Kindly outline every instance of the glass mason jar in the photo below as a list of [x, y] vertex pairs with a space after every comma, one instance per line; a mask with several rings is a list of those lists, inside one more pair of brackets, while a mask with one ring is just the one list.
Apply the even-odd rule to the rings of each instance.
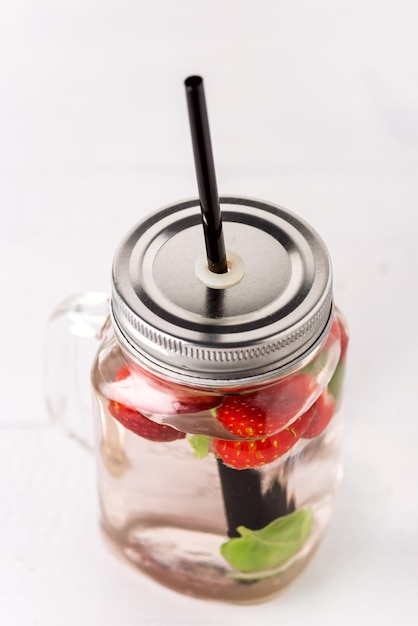
[[[246, 603], [269, 598], [290, 582], [306, 566], [329, 524], [340, 475], [340, 421], [337, 414], [346, 357], [347, 331], [343, 317], [333, 304], [330, 261], [325, 246], [310, 226], [284, 209], [259, 201], [234, 197], [221, 199], [230, 272], [215, 284], [200, 255], [202, 244], [199, 203], [192, 201], [176, 204], [146, 218], [125, 237], [115, 255], [110, 313], [100, 333], [102, 341], [92, 367], [95, 444], [102, 529], [118, 551], [149, 576], [175, 590], [200, 597]], [[78, 314], [86, 320], [86, 311], [79, 305]]]

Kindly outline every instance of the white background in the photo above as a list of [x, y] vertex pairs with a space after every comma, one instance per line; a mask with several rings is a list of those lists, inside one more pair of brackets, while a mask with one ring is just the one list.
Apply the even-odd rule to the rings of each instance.
[[[417, 0], [328, 0], [242, 0], [59, 0], [3, 0], [0, 6], [0, 301], [1, 327], [0, 496], [0, 623], [5, 626], [133, 625], [291, 625], [412, 624], [418, 623], [418, 433], [416, 396], [418, 345], [417, 321], [418, 163], [418, 8]], [[112, 254], [125, 231], [142, 216], [170, 202], [197, 195], [182, 80], [191, 73], [200, 73], [205, 79], [220, 192], [254, 196], [286, 206], [312, 223], [328, 244], [334, 263], [336, 300], [348, 318], [352, 336], [344, 411], [346, 417], [345, 474], [334, 522], [320, 551], [301, 578], [275, 600], [256, 607], [236, 607], [187, 599], [152, 583], [109, 552], [98, 531], [93, 458], [49, 423], [43, 401], [41, 380], [43, 337], [48, 315], [58, 301], [73, 291], [108, 290]]]

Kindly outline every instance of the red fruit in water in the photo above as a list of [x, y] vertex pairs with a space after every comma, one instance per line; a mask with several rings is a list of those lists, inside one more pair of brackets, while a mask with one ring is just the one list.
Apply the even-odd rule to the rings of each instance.
[[332, 418], [335, 410], [336, 404], [334, 397], [326, 388], [321, 395], [305, 414], [306, 415], [311, 415], [311, 420], [309, 425], [303, 434], [303, 438], [312, 439], [322, 434], [328, 425]]
[[123, 366], [117, 373], [112, 390], [112, 398], [119, 403], [132, 407], [139, 407], [143, 412], [158, 415], [172, 415], [199, 412], [213, 408], [220, 404], [222, 398], [218, 395], [206, 393], [173, 383], [164, 381], [145, 371]]
[[322, 349], [324, 352], [330, 349], [333, 343], [339, 340], [340, 334], [340, 326], [338, 318], [334, 315], [332, 322], [330, 330], [326, 340], [325, 345]]
[[[124, 427], [138, 435], [148, 440], [158, 442], [167, 442], [185, 438], [186, 434], [166, 425], [159, 424], [149, 419], [143, 415], [137, 410], [115, 400], [109, 401], [109, 411], [113, 417], [119, 421]], [[115, 381], [123, 380], [129, 377], [131, 373], [128, 367], [122, 367], [118, 372]]]
[[215, 452], [223, 461], [227, 465], [237, 469], [245, 469], [258, 467], [270, 463], [288, 452], [302, 436], [310, 423], [312, 416], [305, 413], [294, 421], [292, 424], [280, 432], [270, 437], [248, 441], [240, 441], [213, 439], [213, 448]]
[[315, 380], [310, 374], [299, 374], [259, 390], [226, 396], [223, 401], [221, 406], [216, 409], [215, 416], [224, 426], [227, 430], [239, 437], [250, 439], [271, 435], [283, 429], [289, 422], [303, 407], [307, 399], [315, 389]]
[[158, 442], [166, 442], [175, 440], [185, 438], [185, 433], [179, 431], [167, 425], [158, 424], [147, 418], [137, 411], [112, 400], [109, 404], [109, 410], [112, 416], [118, 420], [124, 427], [138, 435], [148, 440]]
[[349, 340], [347, 328], [343, 320], [344, 319], [339, 318], [338, 320], [339, 326], [341, 346], [340, 361], [345, 364], [347, 350], [348, 346], [348, 342]]

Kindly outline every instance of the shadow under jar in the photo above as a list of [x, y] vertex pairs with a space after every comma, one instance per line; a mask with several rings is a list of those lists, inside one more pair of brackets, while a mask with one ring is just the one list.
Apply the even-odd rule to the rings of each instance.
[[197, 201], [175, 204], [142, 221], [122, 242], [114, 260], [112, 306], [92, 372], [95, 403], [95, 429], [102, 528], [117, 550], [155, 580], [180, 592], [205, 598], [244, 603], [268, 599], [295, 578], [312, 556], [330, 520], [340, 474], [340, 421], [337, 414], [346, 359], [347, 329], [341, 313], [333, 306], [330, 262], [324, 244], [310, 226], [281, 207], [237, 197], [221, 199], [226, 240], [243, 270], [238, 283], [215, 289], [206, 285], [197, 268], [201, 251], [200, 212]]

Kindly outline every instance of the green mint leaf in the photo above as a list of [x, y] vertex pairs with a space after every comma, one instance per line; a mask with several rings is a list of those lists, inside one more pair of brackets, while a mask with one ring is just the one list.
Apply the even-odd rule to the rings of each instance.
[[209, 453], [210, 437], [205, 435], [193, 435], [189, 438], [189, 442], [194, 450], [194, 457], [200, 459], [205, 458]]
[[288, 515], [278, 518], [262, 529], [253, 531], [243, 526], [236, 528], [241, 537], [231, 539], [220, 546], [220, 551], [225, 560], [235, 569], [245, 572], [258, 572], [279, 567], [285, 563], [300, 550], [311, 532], [313, 521], [313, 512], [309, 509], [302, 509]]
[[338, 400], [342, 387], [344, 379], [345, 371], [345, 367], [340, 361], [337, 366], [333, 375], [328, 385], [328, 389], [336, 401]]

